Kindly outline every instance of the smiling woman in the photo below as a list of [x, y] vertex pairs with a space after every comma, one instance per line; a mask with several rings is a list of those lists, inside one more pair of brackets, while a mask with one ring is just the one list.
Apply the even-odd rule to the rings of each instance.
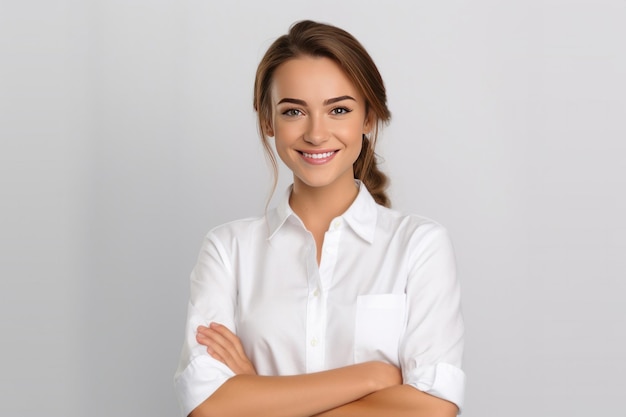
[[306, 21], [294, 25], [288, 34], [277, 39], [264, 56], [257, 71], [254, 103], [265, 148], [274, 159], [269, 140], [273, 136], [278, 156], [293, 173], [293, 183], [278, 206], [261, 218], [241, 220], [217, 227], [208, 233], [192, 275], [186, 337], [175, 381], [183, 415], [200, 416], [399, 416], [455, 416], [463, 402], [464, 374], [461, 368], [463, 329], [453, 250], [444, 228], [432, 220], [391, 210], [385, 193], [386, 177], [376, 166], [374, 149], [379, 125], [389, 120], [384, 84], [378, 70], [363, 47], [349, 33], [332, 26]]
[[363, 135], [369, 133], [372, 116], [367, 114], [365, 101], [362, 96], [338, 65], [328, 58], [305, 56], [289, 60], [276, 69], [272, 86], [273, 115], [270, 130], [275, 139], [276, 150], [281, 159], [294, 174], [294, 193], [310, 193], [309, 188], [325, 187], [330, 190], [336, 188], [342, 190], [353, 189], [353, 199], [357, 190], [354, 184], [353, 165], [361, 151]]

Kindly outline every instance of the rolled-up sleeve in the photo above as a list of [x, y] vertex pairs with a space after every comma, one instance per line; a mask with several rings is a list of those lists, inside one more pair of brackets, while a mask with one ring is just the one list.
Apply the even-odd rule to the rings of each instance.
[[205, 238], [195, 267], [191, 275], [190, 298], [185, 329], [185, 337], [178, 368], [174, 378], [174, 384], [183, 417], [187, 416], [190, 412], [216, 391], [224, 382], [235, 374], [225, 365], [208, 355], [206, 347], [197, 343], [196, 338], [197, 327], [201, 325], [207, 326], [212, 322], [217, 322], [224, 325], [234, 332], [234, 313], [236, 294], [236, 287], [232, 269], [228, 254], [220, 240], [211, 232]]
[[462, 410], [465, 387], [465, 375], [461, 368], [462, 364], [464, 328], [460, 303], [460, 286], [457, 279], [453, 247], [446, 231], [442, 226], [434, 223], [422, 225], [415, 231], [410, 241], [410, 254], [408, 263], [409, 277], [407, 284], [407, 324], [405, 333], [400, 346], [400, 358], [404, 383], [412, 386], [422, 391], [454, 403]]

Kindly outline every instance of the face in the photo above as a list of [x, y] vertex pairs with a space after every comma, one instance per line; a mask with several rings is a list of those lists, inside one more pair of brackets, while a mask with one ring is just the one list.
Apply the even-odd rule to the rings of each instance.
[[370, 131], [371, 123], [366, 113], [365, 100], [338, 65], [328, 58], [304, 56], [290, 60], [282, 64], [275, 70], [272, 87], [272, 126], [267, 128], [267, 134], [274, 137], [277, 152], [282, 161], [290, 168], [294, 175], [295, 186], [322, 187], [337, 185], [354, 186], [353, 165], [360, 153], [362, 144], [362, 135]]

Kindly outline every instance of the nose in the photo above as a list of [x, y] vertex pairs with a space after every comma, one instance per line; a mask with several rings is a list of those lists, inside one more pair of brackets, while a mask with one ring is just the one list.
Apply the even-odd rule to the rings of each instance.
[[313, 115], [315, 116], [310, 116], [306, 131], [304, 136], [304, 140], [308, 143], [314, 145], [318, 145], [324, 143], [328, 139], [329, 135], [325, 120], [322, 116], [317, 116]]

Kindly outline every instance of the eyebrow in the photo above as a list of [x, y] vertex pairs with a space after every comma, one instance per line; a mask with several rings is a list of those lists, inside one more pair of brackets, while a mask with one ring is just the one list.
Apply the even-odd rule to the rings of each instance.
[[[328, 105], [336, 103], [342, 101], [347, 100], [351, 100], [356, 101], [354, 98], [348, 95], [343, 95], [345, 96], [341, 96], [333, 98], [328, 99], [323, 102], [323, 105]], [[292, 98], [283, 98], [276, 104], [287, 103], [291, 103], [303, 106], [307, 106], [307, 105], [306, 101], [298, 99]]]

